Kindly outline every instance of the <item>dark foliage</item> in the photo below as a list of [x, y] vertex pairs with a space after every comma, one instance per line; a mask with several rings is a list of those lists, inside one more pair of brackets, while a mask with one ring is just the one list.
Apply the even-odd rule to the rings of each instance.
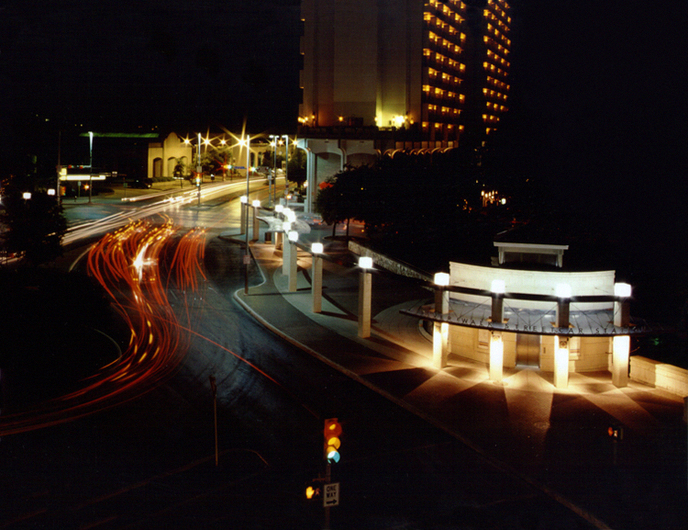
[[22, 255], [25, 262], [29, 265], [35, 266], [49, 262], [62, 255], [61, 243], [67, 227], [67, 223], [62, 213], [62, 209], [54, 196], [50, 196], [44, 191], [34, 192], [30, 199], [23, 199], [21, 191], [17, 188], [10, 188], [7, 195], [3, 197], [3, 204], [5, 208], [2, 217], [3, 224], [8, 228], [4, 234], [6, 252]]

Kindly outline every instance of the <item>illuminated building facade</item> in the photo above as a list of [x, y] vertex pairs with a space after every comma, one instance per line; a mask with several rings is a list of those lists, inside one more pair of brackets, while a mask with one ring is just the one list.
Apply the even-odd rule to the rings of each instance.
[[[399, 150], [421, 152], [465, 146], [480, 147], [497, 128], [501, 117], [508, 110], [509, 90], [511, 8], [505, 0], [354, 0], [342, 1], [302, 0], [301, 11], [303, 23], [301, 85], [303, 96], [299, 111], [299, 146], [315, 155], [308, 186], [314, 186], [346, 165], [366, 163], [377, 154]], [[346, 145], [334, 145], [347, 140]]]
[[299, 120], [303, 126], [320, 128], [342, 126], [375, 127], [383, 130], [398, 129], [413, 130], [422, 144], [413, 147], [456, 147], [465, 131], [480, 137], [488, 136], [497, 127], [501, 115], [508, 110], [510, 55], [510, 6], [503, 0], [380, 0], [376, 2], [353, 0], [343, 2], [302, 0], [304, 31], [302, 42], [303, 66], [300, 79], [303, 95]]

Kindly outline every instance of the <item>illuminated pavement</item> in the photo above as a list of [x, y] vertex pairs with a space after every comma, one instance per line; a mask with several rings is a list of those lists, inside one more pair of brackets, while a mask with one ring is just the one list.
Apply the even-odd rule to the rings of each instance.
[[[358, 272], [342, 243], [324, 241], [326, 254], [337, 257], [324, 263], [322, 314], [311, 312], [310, 273], [310, 254], [300, 251], [298, 289], [290, 293], [281, 268], [281, 253], [271, 244], [255, 243], [251, 251], [266, 281], [261, 285], [237, 292], [235, 298], [268, 328], [317, 357], [462, 440], [480, 454], [487, 456], [495, 465], [529, 482], [600, 528], [684, 528], [688, 512], [686, 442], [686, 425], [682, 422], [683, 399], [669, 393], [632, 382], [625, 389], [612, 386], [609, 372], [571, 374], [568, 389], [554, 389], [551, 374], [531, 369], [505, 369], [503, 383], [490, 383], [485, 365], [450, 355], [448, 367], [438, 372], [430, 366], [431, 341], [420, 331], [417, 319], [398, 313], [431, 301], [432, 294], [382, 272], [373, 277], [373, 322], [371, 338], [361, 340], [357, 335]], [[624, 437], [616, 446], [607, 433], [610, 425], [623, 425]], [[328, 237], [330, 229], [314, 230], [309, 236], [312, 240]]]

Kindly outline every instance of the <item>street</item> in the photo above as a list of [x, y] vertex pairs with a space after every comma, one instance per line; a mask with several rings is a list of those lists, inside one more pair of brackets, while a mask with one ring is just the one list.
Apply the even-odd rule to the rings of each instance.
[[[202, 271], [193, 260], [185, 262], [196, 272], [192, 280], [187, 269], [173, 273], [162, 294], [150, 281], [162, 284], [164, 276], [145, 282], [149, 315], [173, 325], [167, 328], [164, 347], [171, 347], [169, 332], [178, 332], [185, 350], [173, 349], [174, 362], [161, 364], [162, 375], [132, 388], [124, 397], [79, 419], [2, 437], [0, 528], [322, 528], [324, 517], [322, 502], [305, 500], [306, 483], [323, 475], [323, 419], [337, 416], [343, 425], [341, 462], [333, 465], [332, 480], [341, 483], [340, 504], [331, 508], [331, 528], [586, 528], [585, 521], [533, 487], [499, 469], [460, 442], [268, 332], [233, 301], [232, 293], [243, 286], [243, 246], [222, 236], [236, 202], [220, 202], [197, 209], [176, 205], [163, 212], [172, 220], [206, 227]], [[211, 375], [217, 383], [219, 466], [215, 462]], [[157, 211], [146, 230], [158, 230], [166, 224]], [[129, 298], [137, 289], [120, 283], [120, 297]], [[249, 267], [251, 286], [262, 281], [254, 267]], [[174, 270], [174, 259], [166, 258], [160, 271]], [[140, 313], [132, 312], [133, 322], [140, 322]], [[179, 234], [197, 233], [188, 226]], [[153, 337], [140, 343], [159, 344]], [[198, 256], [198, 247], [187, 255]]]

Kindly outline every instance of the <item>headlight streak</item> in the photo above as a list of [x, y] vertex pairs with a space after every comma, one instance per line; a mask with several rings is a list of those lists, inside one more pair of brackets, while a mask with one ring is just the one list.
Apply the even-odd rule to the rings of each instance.
[[[176, 243], [165, 281], [161, 281], [158, 259], [174, 246], [172, 239], [178, 232], [167, 215], [160, 213], [163, 201], [76, 227], [63, 240], [64, 244], [111, 230], [89, 249], [86, 259], [87, 272], [100, 284], [111, 299], [130, 330], [129, 344], [120, 357], [101, 367], [99, 371], [83, 380], [83, 387], [66, 395], [49, 400], [24, 411], [0, 416], [0, 437], [68, 422], [131, 400], [147, 392], [176, 369], [186, 351], [187, 341], [194, 335], [216, 346], [237, 358], [297, 399], [277, 381], [252, 363], [209, 338], [191, 329], [193, 300], [198, 294], [198, 278], [207, 279], [203, 266], [207, 228], [194, 228], [183, 235]], [[176, 287], [181, 293], [188, 326], [180, 325], [167, 298], [167, 290], [174, 275]], [[219, 212], [209, 226], [226, 224], [226, 212]], [[158, 226], [142, 218], [154, 214], [162, 215], [164, 222]], [[133, 263], [144, 245], [148, 246], [141, 257], [141, 277]], [[315, 418], [320, 416], [301, 403]], [[128, 218], [130, 223], [122, 227], [122, 222]], [[150, 340], [151, 327], [156, 336]]]
[[[129, 344], [120, 358], [105, 365], [98, 372], [83, 380], [83, 387], [60, 397], [45, 401], [28, 410], [0, 417], [0, 435], [13, 434], [70, 421], [130, 400], [149, 391], [176, 369], [187, 349], [188, 339], [187, 327], [180, 326], [169, 303], [165, 289], [169, 282], [160, 282], [159, 259], [173, 243], [173, 237], [179, 231], [166, 216], [162, 225], [154, 226], [150, 221], [134, 221], [113, 233], [107, 234], [89, 250], [86, 261], [88, 273], [100, 284], [111, 299], [130, 330]], [[198, 287], [197, 274], [205, 277], [202, 264], [206, 230], [194, 229], [183, 235], [176, 244], [170, 275], [174, 274], [180, 288], [191, 293]]]

